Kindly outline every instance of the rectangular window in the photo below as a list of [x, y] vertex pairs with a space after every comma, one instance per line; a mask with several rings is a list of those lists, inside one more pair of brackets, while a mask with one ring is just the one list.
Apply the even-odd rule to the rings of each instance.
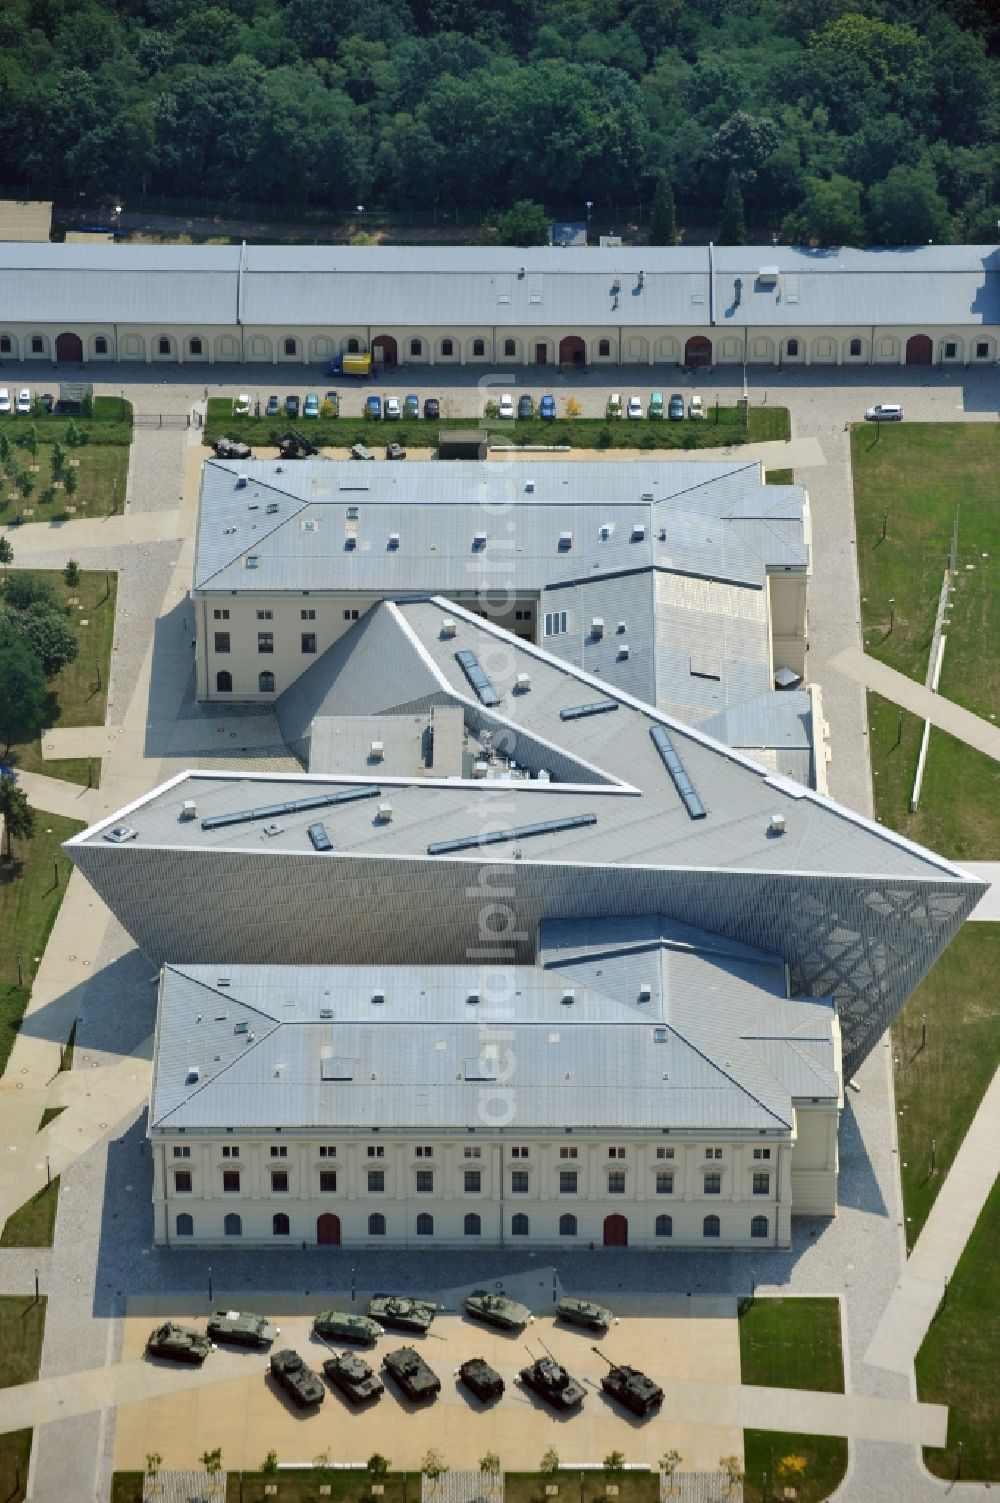
[[753, 1158], [756, 1160], [769, 1160], [771, 1157], [771, 1152], [770, 1148], [754, 1148], [753, 1153]]
[[320, 1191], [323, 1193], [331, 1193], [336, 1192], [337, 1186], [337, 1176], [336, 1171], [328, 1170], [324, 1170], [320, 1172]]
[[96, 336], [94, 346], [96, 354], [106, 354], [108, 351], [108, 344], [106, 336]]
[[429, 1194], [433, 1193], [434, 1185], [434, 1176], [432, 1170], [418, 1170], [416, 1173], [416, 1192], [422, 1194]]
[[258, 632], [257, 636], [258, 648], [258, 653], [263, 654], [273, 654], [274, 648], [274, 640], [272, 632]]
[[511, 1148], [511, 1157], [515, 1159], [527, 1159], [529, 1155], [529, 1150], [527, 1146], [516, 1146]]
[[465, 1193], [470, 1194], [479, 1194], [481, 1191], [481, 1171], [477, 1170], [466, 1170], [464, 1173], [464, 1183]]
[[568, 633], [568, 614], [565, 610], [558, 612], [547, 612], [544, 616], [544, 636], [553, 636]]
[[355, 608], [345, 608], [343, 614], [344, 621], [355, 621], [359, 620], [359, 610]]
[[287, 1193], [289, 1186], [288, 1170], [271, 1170], [271, 1187], [272, 1193]]
[[305, 620], [312, 621], [316, 619], [316, 612], [314, 608], [309, 608], [300, 610], [300, 619]]
[[238, 1145], [225, 1145], [222, 1149], [222, 1157], [232, 1159], [238, 1158], [240, 1154], [240, 1150]]
[[453, 341], [450, 339], [444, 339], [441, 343], [441, 351], [443, 356], [448, 357], [452, 356], [453, 352]]
[[625, 1150], [624, 1146], [618, 1146], [608, 1148], [608, 1158], [623, 1160], [625, 1157]]
[[231, 649], [231, 640], [229, 631], [218, 631], [214, 633], [214, 649], [217, 654], [228, 654]]
[[976, 346], [976, 358], [988, 358], [990, 350], [988, 342], [979, 342]]
[[561, 1160], [578, 1159], [578, 1149], [575, 1147], [561, 1147], [559, 1156]]
[[171, 352], [171, 345], [169, 337], [161, 337], [158, 342], [158, 351], [160, 355], [169, 355]]
[[673, 1159], [675, 1155], [675, 1151], [673, 1147], [657, 1147], [656, 1154], [657, 1159]]
[[191, 1157], [191, 1148], [188, 1146], [173, 1146], [173, 1157], [188, 1159]]
[[367, 1173], [367, 1185], [369, 1193], [383, 1193], [385, 1188], [385, 1175], [383, 1170], [369, 1170]]
[[175, 1193], [191, 1193], [192, 1189], [192, 1175], [190, 1170], [179, 1170], [175, 1172]]
[[433, 1157], [433, 1150], [432, 1146], [417, 1146], [415, 1149], [415, 1156], [418, 1158], [429, 1158]]
[[525, 1171], [512, 1171], [511, 1176], [511, 1192], [515, 1194], [527, 1194], [529, 1189], [529, 1174]]
[[320, 1146], [319, 1151], [319, 1156], [322, 1158], [335, 1158], [337, 1155], [337, 1150], [335, 1146]]
[[190, 341], [190, 353], [195, 356], [200, 356], [202, 353], [202, 339], [194, 337]]
[[656, 1174], [656, 1194], [668, 1195], [673, 1193], [674, 1177], [672, 1172], [661, 1171]]
[[213, 612], [213, 618], [216, 620], [229, 620], [230, 616], [229, 608], [216, 608]]
[[481, 1159], [481, 1148], [479, 1147], [466, 1146], [463, 1151], [463, 1155], [465, 1158], [476, 1159]]
[[256, 613], [256, 618], [260, 621], [269, 620], [273, 620], [273, 610], [269, 609], [258, 609]]
[[705, 1159], [722, 1159], [722, 1148], [706, 1148], [705, 1153]]
[[422, 341], [418, 338], [414, 338], [410, 340], [410, 355], [416, 357], [422, 356]]
[[753, 1195], [769, 1195], [770, 1175], [766, 1172], [754, 1172], [752, 1185]]
[[609, 1171], [608, 1178], [608, 1194], [624, 1194], [626, 1186], [626, 1176], [624, 1171]]
[[717, 1195], [721, 1193], [721, 1175], [715, 1171], [704, 1174], [704, 1194], [709, 1195]]
[[576, 1194], [578, 1187], [578, 1176], [577, 1171], [571, 1170], [561, 1170], [559, 1176], [559, 1184], [560, 1194]]
[[229, 1170], [223, 1172], [223, 1189], [224, 1193], [240, 1193], [240, 1172], [237, 1170]]
[[384, 1146], [378, 1145], [369, 1145], [367, 1148], [367, 1156], [370, 1158], [383, 1158], [385, 1154]]
[[303, 654], [315, 654], [317, 650], [317, 641], [315, 633], [301, 633], [301, 650]]

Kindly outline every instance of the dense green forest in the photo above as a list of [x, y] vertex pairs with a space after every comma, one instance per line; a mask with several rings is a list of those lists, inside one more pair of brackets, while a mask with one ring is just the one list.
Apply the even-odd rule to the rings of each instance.
[[661, 173], [672, 182], [681, 223], [713, 223], [735, 172], [748, 220], [794, 237], [852, 243], [995, 238], [1000, 199], [997, 147], [1000, 5], [993, 0], [229, 0], [0, 0], [0, 129], [6, 146], [2, 190], [67, 200], [190, 194], [343, 210], [360, 203], [392, 209], [499, 211], [526, 197], [582, 219], [585, 203], [649, 203]]

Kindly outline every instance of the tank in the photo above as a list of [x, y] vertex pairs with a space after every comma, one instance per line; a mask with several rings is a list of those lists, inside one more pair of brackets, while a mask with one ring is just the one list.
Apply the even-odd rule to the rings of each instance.
[[473, 1290], [464, 1301], [464, 1309], [473, 1318], [503, 1330], [512, 1331], [521, 1331], [531, 1318], [531, 1311], [524, 1305], [502, 1295], [482, 1290]]
[[318, 1375], [306, 1365], [298, 1353], [290, 1349], [284, 1349], [271, 1356], [269, 1367], [273, 1378], [298, 1408], [305, 1408], [322, 1403], [325, 1397], [325, 1389]]
[[322, 1339], [353, 1343], [361, 1345], [374, 1343], [383, 1333], [382, 1327], [378, 1322], [363, 1315], [334, 1310], [326, 1310], [317, 1315], [313, 1323], [313, 1333]]
[[595, 1303], [580, 1298], [566, 1297], [559, 1301], [556, 1311], [557, 1317], [567, 1323], [583, 1327], [589, 1330], [602, 1333], [607, 1331], [613, 1319], [613, 1315], [610, 1310]]
[[505, 1389], [504, 1381], [500, 1374], [482, 1358], [473, 1358], [462, 1363], [458, 1371], [459, 1378], [480, 1400], [488, 1400], [501, 1396]]
[[188, 1328], [167, 1321], [154, 1329], [147, 1340], [146, 1352], [150, 1355], [193, 1364], [201, 1364], [212, 1349], [212, 1343], [209, 1336]]
[[354, 1403], [359, 1404], [380, 1397], [384, 1391], [384, 1386], [380, 1378], [362, 1358], [351, 1352], [343, 1352], [323, 1362], [323, 1371], [328, 1380]]
[[368, 1312], [381, 1326], [417, 1332], [426, 1332], [432, 1323], [436, 1307], [434, 1303], [408, 1297], [379, 1293], [373, 1295], [369, 1301]]
[[543, 1346], [544, 1355], [521, 1370], [519, 1375], [522, 1382], [553, 1408], [563, 1412], [581, 1407], [585, 1394], [583, 1386], [569, 1374]]
[[262, 1317], [252, 1313], [235, 1311], [214, 1311], [208, 1322], [208, 1334], [214, 1341], [257, 1348], [269, 1346], [280, 1333], [280, 1329]]
[[402, 1347], [386, 1355], [382, 1361], [385, 1369], [408, 1398], [415, 1401], [430, 1400], [441, 1390], [441, 1382], [416, 1350], [411, 1347]]
[[605, 1392], [628, 1408], [632, 1413], [641, 1417], [657, 1411], [663, 1402], [663, 1390], [641, 1371], [624, 1364], [614, 1364], [598, 1347], [592, 1347], [593, 1351], [608, 1363], [609, 1371], [602, 1376], [601, 1383]]

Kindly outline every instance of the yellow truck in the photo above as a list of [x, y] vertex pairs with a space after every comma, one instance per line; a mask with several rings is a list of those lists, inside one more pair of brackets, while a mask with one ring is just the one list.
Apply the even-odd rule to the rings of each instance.
[[341, 376], [355, 376], [364, 378], [371, 377], [373, 373], [373, 359], [371, 353], [341, 354], [323, 368], [326, 377]]

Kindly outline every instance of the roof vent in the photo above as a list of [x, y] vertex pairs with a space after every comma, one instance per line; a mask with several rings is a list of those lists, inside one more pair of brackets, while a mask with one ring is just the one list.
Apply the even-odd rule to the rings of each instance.
[[517, 673], [516, 678], [516, 689], [520, 692], [527, 692], [531, 686], [531, 679], [529, 673], [522, 671]]
[[482, 531], [474, 533], [473, 542], [474, 549], [480, 549], [485, 548], [487, 541], [487, 533]]
[[334, 1010], [328, 1007], [324, 1007], [319, 1009], [319, 1016], [321, 1020], [332, 1020], [334, 1016]]
[[440, 634], [442, 638], [451, 638], [455, 637], [457, 628], [455, 620], [451, 618], [446, 618], [441, 622]]
[[769, 833], [776, 836], [784, 835], [785, 829], [785, 816], [781, 813], [773, 813], [770, 818], [769, 825]]
[[181, 819], [193, 819], [197, 817], [197, 805], [195, 799], [185, 799], [182, 804]]
[[352, 550], [356, 549], [357, 543], [357, 538], [352, 535], [346, 537], [344, 545], [346, 550]]
[[632, 526], [631, 537], [633, 541], [639, 541], [644, 539], [645, 535], [645, 524], [642, 522], [635, 522]]
[[249, 1033], [249, 1023], [246, 1021], [239, 1021], [234, 1026], [234, 1035], [244, 1035]]
[[654, 1042], [661, 1043], [666, 1043], [668, 1040], [668, 1029], [663, 1026], [659, 1026], [653, 1029]]
[[630, 648], [628, 644], [623, 643], [619, 645], [617, 655], [618, 660], [627, 660], [630, 655]]
[[535, 489], [535, 482], [532, 478], [525, 481], [525, 491], [528, 493], [533, 493]]
[[398, 549], [400, 542], [400, 535], [397, 533], [390, 533], [387, 545], [389, 549]]
[[473, 765], [473, 777], [479, 779], [487, 777], [489, 764], [483, 760], [476, 760]]
[[667, 531], [666, 527], [661, 527], [658, 533], [659, 541], [663, 542], [667, 542]]
[[359, 507], [356, 505], [349, 505], [346, 509], [346, 520], [358, 520], [359, 516]]
[[380, 740], [372, 740], [370, 744], [370, 759], [380, 761], [384, 759], [384, 743]]
[[377, 805], [376, 816], [377, 823], [386, 823], [391, 822], [393, 815], [393, 806], [387, 802], [382, 802]]
[[573, 536], [571, 531], [562, 531], [559, 536], [559, 543], [558, 545], [561, 550], [566, 550], [572, 547]]
[[772, 285], [777, 283], [779, 275], [779, 268], [776, 266], [761, 266], [758, 271], [758, 281], [762, 284]]
[[467, 1005], [478, 1005], [480, 1002], [480, 995], [476, 992], [470, 992], [467, 996]]
[[563, 1006], [572, 1006], [575, 1002], [576, 994], [574, 989], [567, 989], [562, 993], [561, 1002]]
[[242, 488], [246, 488], [248, 481], [248, 476], [245, 474], [238, 474], [235, 483], [235, 488], [239, 489]]
[[645, 503], [653, 503], [654, 499], [653, 493], [648, 491], [641, 493], [641, 500]]
[[617, 624], [616, 633], [620, 635], [624, 633], [626, 629], [626, 623], [624, 620], [620, 620]]
[[639, 270], [637, 280], [639, 289], [643, 288], [644, 284], [645, 274], [643, 270]]
[[259, 564], [259, 556], [255, 555], [248, 555], [246, 559], [246, 569], [257, 569]]
[[278, 513], [280, 508], [278, 502], [271, 502], [266, 505], [265, 511], [267, 515], [272, 515]]
[[372, 994], [371, 1000], [373, 1005], [383, 1005], [385, 1001], [385, 992], [377, 991]]
[[602, 523], [599, 529], [599, 536], [601, 540], [606, 541], [610, 539], [613, 529], [613, 524], [607, 523]]
[[591, 627], [591, 633], [594, 638], [599, 639], [603, 637], [604, 633], [604, 618], [596, 616], [592, 618]]
[[644, 1002], [651, 1000], [652, 994], [652, 988], [650, 983], [646, 982], [642, 982], [639, 986], [639, 1001]]
[[186, 1084], [196, 1083], [200, 1078], [200, 1070], [198, 1066], [194, 1065], [189, 1065], [187, 1071]]

